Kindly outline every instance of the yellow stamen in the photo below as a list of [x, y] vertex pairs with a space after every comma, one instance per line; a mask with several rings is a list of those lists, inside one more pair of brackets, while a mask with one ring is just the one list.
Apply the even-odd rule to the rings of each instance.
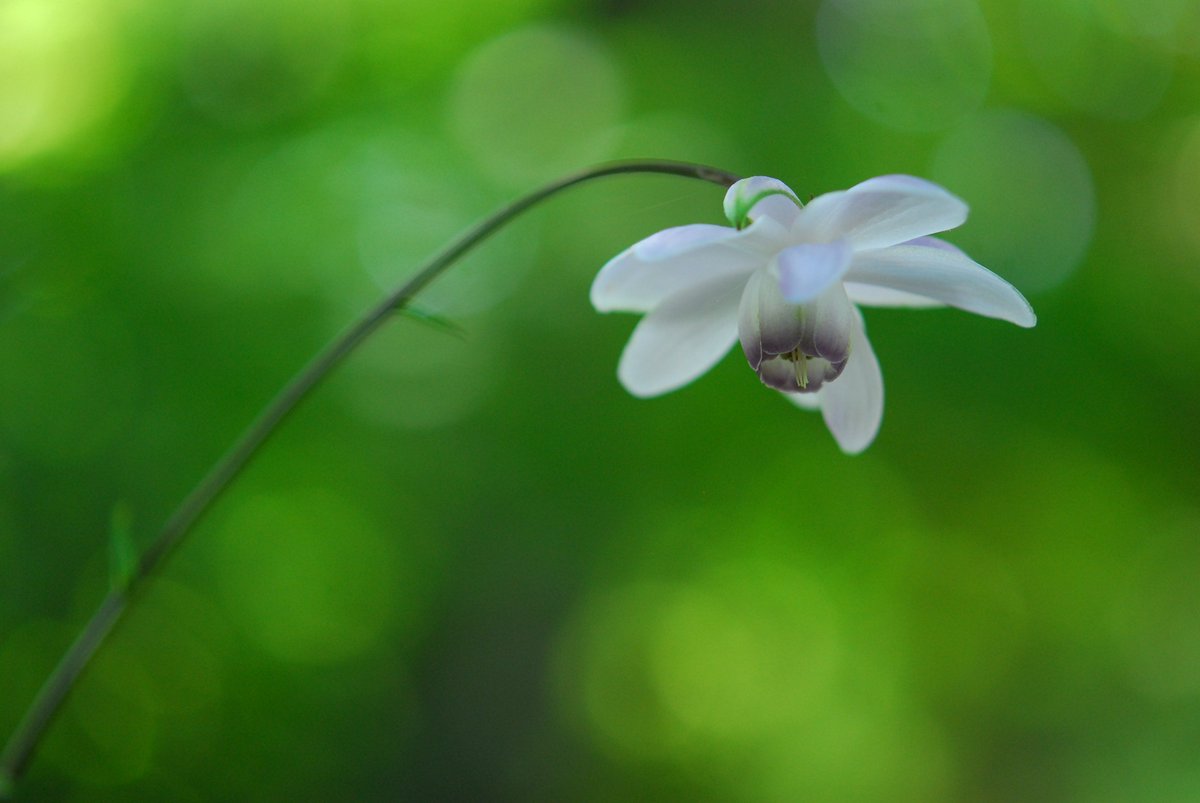
[[795, 349], [790, 356], [794, 362], [796, 380], [801, 389], [806, 389], [808, 384], [807, 361], [808, 357], [798, 349]]

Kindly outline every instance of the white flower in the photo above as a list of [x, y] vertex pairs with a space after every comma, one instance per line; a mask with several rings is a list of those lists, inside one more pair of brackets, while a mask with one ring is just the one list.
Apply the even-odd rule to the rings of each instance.
[[961, 225], [968, 215], [966, 204], [936, 184], [913, 177], [898, 175], [873, 178], [847, 190], [818, 196], [805, 207], [784, 183], [761, 176], [735, 182], [725, 197], [725, 212], [733, 227], [697, 224], [668, 229], [642, 240], [604, 265], [591, 287], [591, 300], [596, 310], [645, 313], [621, 355], [617, 376], [631, 394], [648, 398], [679, 388], [709, 371], [738, 339], [749, 363], [762, 381], [802, 408], [819, 409], [841, 449], [848, 453], [860, 453], [875, 439], [882, 418], [883, 390], [880, 368], [865, 333], [862, 317], [856, 306], [921, 307], [948, 305], [1031, 328], [1037, 320], [1031, 306], [1014, 287], [942, 240], [929, 236]]

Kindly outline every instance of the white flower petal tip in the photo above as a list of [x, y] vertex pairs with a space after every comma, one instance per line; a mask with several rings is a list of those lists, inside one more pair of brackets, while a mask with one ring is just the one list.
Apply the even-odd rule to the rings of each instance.
[[764, 216], [769, 217], [786, 226], [790, 225], [796, 218], [802, 206], [801, 202], [793, 191], [782, 182], [773, 178], [759, 176], [740, 180], [731, 185], [725, 196], [723, 205], [726, 217], [735, 228], [741, 229], [747, 226], [753, 216]]
[[958, 248], [932, 235], [963, 223], [968, 205], [940, 186], [912, 176], [893, 175], [868, 180], [848, 190], [821, 195], [805, 207], [785, 184], [763, 176], [736, 182], [726, 194], [724, 208], [733, 228], [700, 224], [669, 229], [640, 241], [605, 265], [591, 287], [592, 304], [600, 311], [621, 310], [645, 313], [626, 346], [617, 369], [620, 381], [633, 395], [650, 398], [684, 386], [711, 369], [737, 341], [758, 379], [802, 409], [819, 409], [841, 451], [857, 455], [873, 444], [882, 423], [884, 400], [882, 375], [856, 304], [911, 308], [947, 305], [1028, 328], [1038, 320], [1027, 300], [1011, 284], [977, 263]]
[[877, 359], [861, 326], [856, 331], [852, 344], [852, 355], [838, 381], [830, 384], [821, 391], [821, 410], [826, 423], [842, 451], [848, 454], [859, 454], [873, 443], [879, 431], [882, 421], [884, 402], [882, 375]]
[[1037, 319], [1032, 307], [1020, 292], [1008, 282], [972, 260], [959, 250], [903, 244], [892, 247], [858, 252], [845, 276], [846, 281], [922, 297], [984, 316], [1004, 320], [1025, 328], [1034, 327]]
[[624, 350], [618, 365], [618, 377], [624, 387], [634, 396], [646, 398], [662, 395], [688, 384], [711, 369], [730, 349], [737, 337], [737, 311], [744, 280], [739, 276], [714, 280], [679, 292], [655, 308], [640, 321]]
[[875, 440], [882, 422], [884, 395], [882, 375], [877, 359], [860, 322], [853, 335], [850, 357], [836, 382], [829, 382], [816, 392], [783, 392], [786, 399], [799, 408], [809, 410], [821, 410], [824, 419], [840, 449], [847, 454], [858, 454], [866, 450]]
[[1013, 297], [1012, 308], [1007, 316], [992, 316], [1012, 323], [1021, 328], [1030, 329], [1036, 327], [1038, 319], [1036, 314], [1029, 302], [1016, 289], [1009, 285]]

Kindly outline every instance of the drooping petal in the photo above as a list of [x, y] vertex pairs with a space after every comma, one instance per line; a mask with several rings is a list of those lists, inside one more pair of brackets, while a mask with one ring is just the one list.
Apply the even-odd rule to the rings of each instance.
[[795, 392], [783, 394], [788, 401], [803, 409], [810, 410], [819, 410], [822, 391], [803, 393]]
[[965, 255], [963, 251], [952, 243], [937, 237], [931, 236], [921, 236], [899, 244], [906, 245], [910, 245], [934, 248]]
[[802, 240], [824, 242], [846, 237], [858, 250], [886, 247], [959, 226], [966, 220], [968, 208], [964, 202], [937, 184], [911, 176], [893, 175], [870, 179], [844, 191], [822, 195], [806, 206], [795, 224]]
[[854, 250], [846, 240], [837, 240], [833, 242], [816, 244], [808, 243], [795, 245], [784, 249], [777, 256], [775, 266], [779, 276], [780, 289], [785, 300], [794, 304], [801, 304], [815, 299], [833, 284], [841, 279], [851, 262]]
[[[881, 370], [861, 323], [855, 331], [850, 359], [837, 380], [827, 384], [820, 391], [820, 405], [824, 419], [840, 448], [847, 454], [857, 454], [864, 450], [873, 442], [881, 426], [884, 397]], [[792, 399], [795, 403], [805, 406], [803, 401]]]
[[1026, 328], [1036, 325], [1036, 316], [1028, 302], [1012, 285], [958, 251], [907, 245], [856, 253], [846, 277], [847, 282], [868, 284], [925, 297], [981, 315], [1008, 321]]
[[749, 219], [761, 216], [769, 216], [784, 226], [790, 226], [800, 212], [801, 204], [794, 192], [782, 182], [773, 178], [758, 176], [744, 179], [734, 183], [728, 190], [724, 199], [724, 209], [726, 217], [735, 227], [742, 227]]
[[922, 296], [891, 289], [885, 287], [846, 281], [844, 286], [850, 300], [859, 305], [871, 307], [919, 308], [939, 307], [943, 306], [942, 302]]
[[[926, 297], [874, 285], [846, 282], [845, 287], [850, 300], [859, 305], [879, 307], [914, 308], [926, 308], [943, 306], [942, 302]], [[964, 253], [952, 244], [936, 237], [926, 236], [907, 241], [903, 244], [935, 248], [961, 254]]]
[[696, 224], [663, 230], [635, 244], [605, 264], [593, 282], [590, 295], [593, 306], [600, 312], [615, 311], [648, 312], [669, 296], [716, 279], [747, 273], [765, 262], [774, 247], [764, 242], [764, 233], [773, 223], [762, 226], [753, 226], [740, 232], [731, 228], [707, 224]]
[[690, 287], [668, 298], [656, 307], [639, 322], [623, 352], [618, 367], [618, 378], [632, 395], [650, 398], [676, 389], [703, 375], [727, 353], [736, 339], [738, 302], [744, 279], [740, 276], [726, 276]]

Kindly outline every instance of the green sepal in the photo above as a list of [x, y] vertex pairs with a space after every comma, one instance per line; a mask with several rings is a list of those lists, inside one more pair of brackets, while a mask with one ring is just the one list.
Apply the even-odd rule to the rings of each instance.
[[781, 189], [768, 189], [755, 194], [747, 199], [738, 199], [735, 207], [727, 217], [737, 230], [745, 228], [750, 222], [749, 213], [758, 202], [767, 197], [774, 195], [781, 195], [791, 200], [799, 207], [803, 207], [802, 203], [794, 194]]

